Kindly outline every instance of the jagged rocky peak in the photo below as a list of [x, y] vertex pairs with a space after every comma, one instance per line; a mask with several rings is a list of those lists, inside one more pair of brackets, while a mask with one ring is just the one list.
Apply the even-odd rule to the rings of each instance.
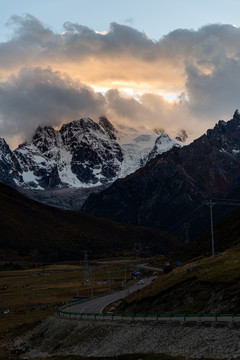
[[21, 181], [21, 169], [19, 163], [17, 159], [9, 147], [4, 138], [0, 138], [0, 181], [12, 186], [15, 186], [15, 181]]
[[55, 131], [53, 127], [49, 126], [43, 126], [45, 127], [38, 126], [35, 133], [33, 137], [33, 139], [41, 137], [45, 134], [48, 136], [53, 137], [55, 133]]
[[132, 128], [125, 125], [117, 124], [113, 126], [106, 116], [100, 116], [98, 123], [89, 118], [81, 118], [63, 125], [59, 131], [50, 126], [38, 127], [31, 141], [20, 145], [13, 153], [3, 139], [0, 143], [1, 148], [10, 155], [1, 156], [4, 160], [2, 169], [5, 163], [11, 164], [4, 168], [5, 179], [11, 178], [10, 169], [14, 168], [19, 175], [13, 179], [16, 185], [40, 190], [57, 187], [90, 187], [112, 182], [118, 178], [127, 176], [146, 164], [149, 153], [154, 157], [170, 149], [176, 142], [168, 137], [161, 129], [149, 130], [144, 127]]
[[175, 138], [177, 141], [184, 142], [187, 140], [188, 136], [187, 132], [183, 129], [182, 128], [179, 132], [179, 133]]
[[240, 114], [238, 110], [238, 108], [234, 113], [232, 119], [226, 122], [223, 120], [219, 120], [217, 124], [215, 125], [213, 129], [208, 129], [206, 133], [207, 138], [212, 141], [214, 141], [218, 139], [219, 144], [223, 142], [231, 142], [232, 137], [238, 142], [236, 136], [235, 138], [234, 134], [238, 129], [239, 131], [240, 123]]
[[58, 147], [60, 146], [61, 142], [61, 137], [58, 131], [56, 130], [50, 126], [41, 127], [39, 126], [36, 131], [32, 139], [32, 144], [35, 146], [43, 153], [47, 152], [53, 148]]
[[89, 118], [82, 118], [84, 119], [77, 120], [63, 126], [60, 130], [65, 148], [71, 153], [71, 171], [81, 182], [90, 186], [98, 185], [115, 180], [118, 176], [123, 158], [123, 155], [120, 146], [108, 134], [104, 128]]
[[72, 122], [63, 125], [60, 131], [63, 141], [65, 145], [71, 148], [75, 148], [78, 145], [79, 141], [89, 142], [90, 141], [97, 138], [102, 138], [102, 136], [106, 134], [105, 133], [101, 127], [95, 122], [92, 119], [88, 118], [80, 118], [82, 119], [72, 121]]
[[174, 146], [181, 146], [176, 142], [178, 141], [174, 140], [168, 136], [169, 135], [164, 132], [156, 139], [155, 143], [155, 147], [156, 145], [158, 148], [158, 152], [159, 154], [169, 150], [170, 149]]
[[80, 131], [88, 132], [92, 130], [97, 131], [103, 132], [100, 126], [90, 118], [80, 118], [82, 119], [72, 121], [72, 122], [65, 124], [64, 124], [60, 130], [60, 132], [62, 135], [67, 132], [69, 132], [69, 131], [73, 133], [76, 132], [82, 132]]
[[175, 146], [179, 147], [181, 146], [177, 141], [172, 139], [164, 132], [162, 132], [162, 134], [156, 139], [155, 144], [153, 149], [149, 154], [147, 160], [148, 161], [165, 152], [170, 150], [171, 149]]
[[1, 151], [0, 155], [5, 154], [11, 153], [11, 151], [9, 147], [4, 138], [0, 138], [0, 153]]
[[234, 111], [233, 119], [235, 120], [239, 120], [240, 122], [240, 114], [237, 108], [235, 112]]
[[116, 135], [117, 131], [112, 124], [108, 119], [106, 116], [101, 116], [99, 119], [99, 125], [102, 127], [112, 140], [116, 140]]
[[161, 135], [164, 131], [164, 129], [162, 128], [154, 128], [153, 131], [155, 133], [158, 135]]

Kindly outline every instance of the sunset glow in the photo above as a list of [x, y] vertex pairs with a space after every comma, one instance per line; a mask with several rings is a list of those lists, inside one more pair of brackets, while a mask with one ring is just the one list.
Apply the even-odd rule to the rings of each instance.
[[[191, 135], [190, 140], [199, 135], [220, 118], [228, 119], [239, 105], [238, 91], [240, 76], [240, 29], [236, 25], [212, 24], [203, 26], [198, 29], [186, 28], [174, 30], [159, 36], [159, 41], [151, 32], [139, 30], [132, 26], [133, 21], [129, 16], [124, 24], [113, 22], [98, 28], [67, 20], [63, 22], [61, 31], [57, 31], [31, 14], [12, 16], [7, 25], [8, 34], [0, 44], [0, 129], [2, 136], [6, 137], [11, 144], [15, 143], [15, 139], [28, 139], [39, 125], [50, 125], [56, 127], [64, 122], [85, 116], [95, 119], [104, 114], [114, 123], [120, 121], [149, 128], [160, 127], [171, 133], [182, 127]], [[48, 4], [44, 2], [47, 9]]]

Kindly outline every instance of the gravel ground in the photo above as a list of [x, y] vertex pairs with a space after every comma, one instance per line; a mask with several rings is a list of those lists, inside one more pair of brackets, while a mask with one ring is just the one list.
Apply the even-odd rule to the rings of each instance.
[[223, 358], [232, 359], [240, 357], [240, 328], [229, 324], [199, 324], [159, 323], [153, 323], [110, 321], [66, 320], [53, 316], [45, 321], [23, 338], [19, 339], [15, 342], [14, 349], [29, 358], [50, 356], [55, 355], [70, 355], [93, 356], [98, 357], [103, 356], [107, 357], [126, 354], [143, 353], [150, 353], [174, 355], [196, 358]]

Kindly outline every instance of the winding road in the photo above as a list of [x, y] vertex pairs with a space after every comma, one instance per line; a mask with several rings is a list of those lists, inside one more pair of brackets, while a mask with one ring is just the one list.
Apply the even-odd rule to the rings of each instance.
[[132, 286], [132, 287], [125, 289], [119, 292], [96, 298], [83, 303], [77, 304], [63, 310], [66, 312], [83, 313], [101, 313], [104, 308], [108, 305], [127, 296], [127, 295], [139, 290], [148, 285], [157, 277], [155, 276], [151, 276], [153, 277], [145, 278], [144, 280], [144, 284], [138, 285], [137, 284]]
[[240, 314], [150, 314], [124, 314], [120, 315], [108, 313], [109, 314], [102, 314], [103, 309], [110, 304], [116, 301], [124, 298], [128, 295], [150, 284], [157, 276], [152, 276], [144, 279], [144, 284], [134, 285], [131, 287], [124, 290], [101, 297], [98, 297], [75, 305], [71, 305], [63, 310], [62, 315], [64, 316], [77, 318], [84, 319], [97, 319], [102, 320], [106, 317], [109, 317], [113, 320], [136, 320], [143, 321], [147, 320], [154, 321], [166, 321], [170, 322], [175, 321], [187, 322], [192, 321], [200, 323], [201, 322], [226, 322], [233, 323], [240, 322]]

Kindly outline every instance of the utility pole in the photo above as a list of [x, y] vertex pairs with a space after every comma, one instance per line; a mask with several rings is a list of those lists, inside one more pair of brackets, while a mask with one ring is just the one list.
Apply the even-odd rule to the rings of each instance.
[[93, 297], [93, 269], [91, 268], [89, 269], [90, 275], [90, 279], [91, 293], [91, 297]]
[[137, 269], [139, 267], [140, 257], [141, 252], [142, 248], [141, 243], [135, 243], [134, 248], [135, 253], [136, 257], [136, 265]]
[[213, 221], [213, 213], [212, 209], [215, 204], [211, 199], [210, 201], [206, 203], [209, 207], [210, 211], [210, 215], [211, 227], [211, 231], [212, 247], [212, 257], [216, 256], [215, 255], [214, 242], [214, 236]]
[[213, 219], [213, 209], [212, 211], [213, 206], [217, 204], [217, 205], [232, 206], [240, 206], [240, 201], [237, 199], [215, 199], [214, 202], [211, 200], [207, 201], [205, 204], [209, 206], [210, 212], [211, 229], [212, 247], [212, 254], [213, 258], [215, 255], [214, 242], [214, 238]]
[[84, 285], [87, 282], [88, 278], [88, 269], [89, 271], [88, 266], [88, 251], [86, 250], [84, 250]]
[[111, 277], [110, 276], [111, 272], [109, 270], [108, 273], [108, 280], [109, 290], [109, 294], [111, 291]]

